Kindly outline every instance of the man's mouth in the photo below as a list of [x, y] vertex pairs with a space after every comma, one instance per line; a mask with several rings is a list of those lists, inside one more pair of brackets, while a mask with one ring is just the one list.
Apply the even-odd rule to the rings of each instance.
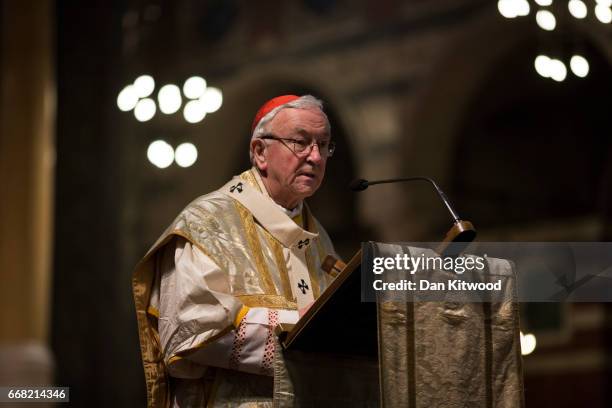
[[306, 171], [305, 171], [298, 173], [298, 176], [304, 176], [309, 178], [312, 179], [316, 178], [316, 177], [315, 173]]

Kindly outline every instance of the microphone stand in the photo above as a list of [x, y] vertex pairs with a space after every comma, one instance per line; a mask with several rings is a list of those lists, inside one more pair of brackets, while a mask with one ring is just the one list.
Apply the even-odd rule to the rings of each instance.
[[476, 237], [476, 231], [472, 223], [461, 219], [451, 205], [447, 197], [434, 180], [428, 177], [417, 176], [413, 177], [370, 181], [363, 179], [357, 179], [349, 184], [349, 188], [354, 191], [363, 191], [372, 185], [401, 182], [420, 181], [426, 181], [432, 185], [442, 200], [453, 219], [453, 224], [447, 233], [444, 239], [438, 247], [437, 251], [442, 257], [459, 255]]

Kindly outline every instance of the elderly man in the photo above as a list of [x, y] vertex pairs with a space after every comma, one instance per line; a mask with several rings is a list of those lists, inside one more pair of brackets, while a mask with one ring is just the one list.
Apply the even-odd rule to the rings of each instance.
[[134, 275], [133, 286], [148, 395], [149, 406], [271, 406], [273, 386], [272, 368], [275, 346], [274, 327], [280, 323], [295, 323], [299, 317], [329, 284], [333, 278], [321, 269], [322, 260], [328, 255], [336, 255], [327, 234], [310, 212], [303, 200], [316, 192], [323, 180], [327, 160], [334, 153], [334, 145], [330, 138], [330, 126], [320, 101], [311, 96], [284, 95], [270, 100], [258, 111], [253, 123], [250, 154], [253, 167], [230, 181], [218, 190], [198, 198], [186, 207], [139, 264]]

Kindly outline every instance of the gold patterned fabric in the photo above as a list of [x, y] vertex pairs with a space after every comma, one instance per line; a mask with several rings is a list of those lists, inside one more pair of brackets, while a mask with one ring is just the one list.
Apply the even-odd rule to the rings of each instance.
[[[321, 406], [340, 407], [353, 407], [420, 408], [424, 407], [465, 408], [511, 408], [524, 407], [523, 384], [519, 338], [519, 320], [518, 305], [512, 301], [515, 297], [515, 281], [511, 263], [505, 260], [487, 257], [487, 276], [505, 276], [503, 292], [508, 295], [498, 302], [467, 303], [435, 301], [413, 301], [413, 295], [407, 292], [402, 298], [370, 304], [376, 308], [378, 330], [378, 359], [350, 355], [277, 348], [275, 363], [275, 406], [280, 408]], [[429, 257], [436, 256], [431, 250], [410, 248], [409, 253], [415, 257], [422, 253]], [[428, 270], [428, 279], [434, 280], [440, 271]], [[410, 277], [399, 274], [393, 277], [399, 279]], [[355, 343], [363, 340], [355, 335]], [[340, 330], [355, 330], [341, 326]], [[332, 330], [330, 340], [335, 341]]]
[[[463, 407], [512, 408], [524, 406], [522, 366], [519, 337], [519, 316], [518, 305], [510, 300], [514, 297], [509, 296], [507, 301], [480, 303], [430, 302], [383, 302], [378, 305], [379, 337], [379, 355], [381, 379], [382, 403], [383, 407]], [[487, 258], [489, 272], [506, 276], [513, 275], [510, 263], [502, 259]], [[504, 292], [515, 293], [515, 281], [508, 278]]]
[[[148, 397], [148, 407], [167, 407], [170, 403], [170, 380], [160, 346], [155, 306], [155, 293], [154, 286], [158, 280], [155, 263], [158, 251], [175, 236], [183, 237], [209, 257], [227, 275], [231, 294], [245, 306], [296, 310], [298, 306], [295, 295], [296, 289], [289, 286], [295, 280], [290, 274], [294, 265], [287, 261], [302, 243], [308, 239], [312, 244], [300, 249], [306, 259], [304, 263], [315, 297], [331, 283], [332, 278], [320, 268], [323, 258], [335, 252], [328, 236], [304, 204], [303, 213], [306, 229], [300, 227], [283, 214], [278, 214], [273, 211], [262, 211], [258, 206], [270, 206], [270, 200], [258, 179], [257, 170], [251, 169], [236, 178], [222, 189], [196, 199], [184, 209], [137, 266], [133, 278], [133, 290]], [[209, 405], [214, 398], [214, 406], [230, 406], [232, 401], [255, 406], [265, 406], [272, 401], [272, 378], [218, 369], [206, 384], [208, 394], [204, 397]], [[249, 188], [250, 201], [238, 200], [229, 193], [232, 186], [234, 195]], [[207, 340], [211, 341], [234, 327], [229, 326]]]

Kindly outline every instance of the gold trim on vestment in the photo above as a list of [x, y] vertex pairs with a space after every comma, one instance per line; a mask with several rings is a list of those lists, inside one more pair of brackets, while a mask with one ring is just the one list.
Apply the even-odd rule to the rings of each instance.
[[327, 254], [327, 253], [323, 247], [322, 243], [320, 238], [317, 239], [316, 240], [315, 239], [318, 252], [319, 258], [322, 263], [325, 258], [330, 254]]
[[243, 225], [245, 229], [247, 241], [253, 255], [257, 270], [262, 281], [263, 287], [266, 293], [271, 294], [277, 294], [277, 291], [272, 279], [270, 272], [264, 258], [260, 240], [259, 239], [256, 226], [250, 211], [236, 200], [233, 201], [237, 209]]
[[[330, 254], [326, 254], [324, 249], [323, 248], [323, 244], [321, 244], [321, 240], [319, 239], [317, 239], [317, 251], [319, 254], [319, 259], [322, 263], [328, 255], [332, 255]], [[338, 274], [336, 271], [336, 275]]]
[[[159, 350], [161, 350], [161, 342], [159, 334], [160, 333], [156, 330], [152, 330], [151, 332], [153, 336], [154, 341], [156, 344]], [[155, 323], [155, 326], [157, 326], [157, 322], [153, 322]], [[154, 324], [150, 325], [153, 326], [153, 325]]]
[[[305, 254], [306, 262], [311, 281], [313, 288], [313, 295], [316, 300], [320, 295], [320, 289], [318, 272], [320, 265], [314, 265], [314, 245], [311, 245], [306, 249]], [[313, 219], [309, 209], [305, 204], [304, 206], [304, 210], [306, 214], [305, 221], [306, 227], [308, 227], [309, 232], [318, 233], [315, 222]], [[320, 236], [314, 239], [317, 244], [317, 248], [321, 248], [320, 240]], [[321, 259], [321, 252], [318, 253], [319, 259]]]
[[311, 245], [305, 251], [305, 257], [306, 263], [312, 286], [313, 294], [314, 299], [317, 299], [320, 295], [319, 279], [318, 278], [317, 269], [314, 264], [313, 256], [311, 252]]
[[176, 229], [171, 231], [168, 235], [170, 236], [174, 235], [179, 236], [185, 239], [194, 245], [215, 263], [219, 268], [222, 268], [222, 264], [207, 250], [194, 239], [193, 237], [179, 229]]
[[291, 288], [288, 271], [283, 253], [282, 247], [279, 241], [274, 238], [267, 230], [263, 229], [264, 235], [273, 253], [279, 272], [281, 283], [283, 293], [285, 298], [295, 302], [296, 300], [293, 295]]
[[292, 219], [297, 225], [304, 229], [305, 229], [303, 223], [303, 218], [301, 213], [292, 218]]
[[[317, 228], [317, 224], [308, 206], [305, 203], [304, 206], [307, 216], [306, 215], [307, 223], [310, 232], [317, 234], [319, 233]], [[315, 240], [316, 241], [319, 258], [322, 262], [326, 257], [328, 255], [322, 244], [321, 235]]]
[[159, 319], [159, 311], [154, 307], [150, 305], [149, 306], [147, 310], [147, 313], [158, 319]]
[[263, 193], [262, 192], [261, 188], [254, 175], [252, 172], [257, 170], [250, 170], [252, 169], [242, 172], [239, 177], [248, 182], [251, 186], [255, 188], [261, 193]]
[[237, 328], [240, 324], [248, 312], [249, 311], [249, 307], [243, 305], [237, 315], [235, 320], [234, 321], [234, 327]]
[[245, 305], [249, 307], [264, 307], [276, 309], [280, 309], [297, 310], [297, 303], [292, 301], [288, 300], [282, 296], [276, 295], [237, 295], [236, 297]]
[[317, 233], [316, 230], [316, 226], [309, 208], [307, 204], [303, 201], [303, 207], [302, 214], [300, 214], [302, 217], [302, 228], [312, 233]]
[[161, 353], [161, 350], [157, 334], [157, 328], [153, 326], [147, 312], [152, 284], [154, 278], [154, 274], [146, 272], [153, 268], [153, 261], [149, 258], [144, 258], [137, 266], [132, 279], [132, 286], [139, 332], [139, 341], [142, 355], [146, 386], [148, 407], [153, 408], [170, 407], [170, 395], [168, 378]]
[[[279, 272], [283, 294], [286, 298], [295, 301], [290, 285], [288, 272], [281, 245], [279, 241], [272, 236], [266, 228], [262, 228], [262, 230], [267, 242], [271, 248]], [[252, 186], [256, 188], [262, 194], [262, 187], [258, 181], [254, 173], [256, 169], [250, 169], [240, 174], [240, 178], [248, 182]], [[279, 294], [276, 290], [272, 293]], [[252, 214], [248, 214], [252, 217]]]

